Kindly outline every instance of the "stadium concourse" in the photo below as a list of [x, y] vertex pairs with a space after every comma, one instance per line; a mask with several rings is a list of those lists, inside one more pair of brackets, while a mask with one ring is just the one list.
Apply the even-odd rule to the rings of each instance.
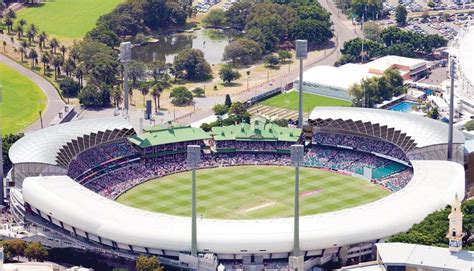
[[[191, 218], [150, 212], [125, 206], [113, 201], [120, 194], [145, 181], [187, 170], [185, 158], [187, 145], [200, 145], [202, 150], [200, 168], [226, 167], [240, 165], [290, 165], [290, 145], [301, 143], [305, 145], [304, 163], [306, 167], [316, 167], [339, 174], [356, 176], [384, 187], [393, 193], [381, 199], [359, 206], [328, 213], [303, 216], [300, 221], [300, 248], [305, 258], [305, 268], [339, 260], [346, 260], [357, 257], [370, 257], [374, 244], [394, 234], [405, 231], [434, 211], [445, 207], [456, 196], [464, 198], [464, 170], [462, 166], [462, 146], [465, 137], [458, 131], [454, 130], [455, 158], [459, 163], [444, 161], [448, 139], [446, 124], [429, 119], [392, 111], [355, 108], [326, 107], [314, 109], [309, 118], [309, 125], [303, 129], [285, 128], [258, 119], [249, 124], [215, 127], [208, 133], [198, 128], [184, 127], [152, 127], [137, 135], [128, 122], [120, 117], [77, 121], [43, 129], [27, 135], [12, 146], [8, 154], [14, 165], [8, 176], [15, 185], [10, 190], [11, 209], [19, 223], [33, 223], [65, 236], [72, 236], [82, 242], [101, 249], [134, 256], [144, 253], [175, 259], [191, 250]], [[293, 248], [293, 220], [289, 218], [234, 220], [200, 218], [198, 222], [198, 250], [203, 253], [214, 253], [219, 261], [230, 261], [243, 264], [261, 258], [266, 264], [288, 258]]]

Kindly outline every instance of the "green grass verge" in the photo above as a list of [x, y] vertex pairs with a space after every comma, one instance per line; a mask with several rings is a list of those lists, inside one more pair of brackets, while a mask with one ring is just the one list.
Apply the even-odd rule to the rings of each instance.
[[[207, 218], [234, 219], [247, 219], [285, 217], [290, 217], [293, 213], [294, 169], [290, 167], [267, 166], [243, 166], [198, 170], [197, 175], [197, 213]], [[304, 168], [300, 169], [301, 190], [300, 206], [301, 214], [306, 215], [329, 212], [359, 205], [379, 199], [389, 194], [387, 190], [358, 178], [354, 177], [322, 171], [314, 168]], [[189, 171], [146, 182], [137, 186], [120, 196], [117, 201], [123, 204], [138, 208], [180, 216], [191, 216], [191, 175]]]
[[[351, 102], [339, 99], [332, 98], [313, 94], [307, 93], [303, 93], [303, 108], [304, 112], [310, 112], [317, 106], [351, 106], [352, 104]], [[266, 105], [280, 108], [284, 108], [294, 110], [298, 110], [298, 91], [292, 91], [285, 94], [280, 94], [262, 102], [262, 104]]]
[[44, 4], [29, 7], [21, 9], [18, 13], [18, 18], [27, 20], [28, 24], [34, 23], [41, 31], [45, 31], [49, 35], [57, 37], [61, 39], [80, 39], [90, 30], [94, 27], [97, 20], [100, 16], [109, 12], [120, 3], [124, 0], [56, 0], [54, 1], [48, 1]]
[[32, 81], [15, 70], [0, 62], [0, 79], [2, 102], [0, 108], [0, 121], [2, 134], [17, 133], [27, 127], [39, 118], [38, 112], [45, 109], [45, 103], [40, 101], [46, 101], [47, 98], [41, 89]]

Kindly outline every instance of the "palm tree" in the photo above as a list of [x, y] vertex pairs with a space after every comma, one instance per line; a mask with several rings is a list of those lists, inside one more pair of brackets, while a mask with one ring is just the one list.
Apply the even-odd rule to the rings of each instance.
[[53, 59], [53, 65], [55, 68], [55, 80], [57, 80], [57, 78], [61, 73], [60, 67], [63, 65], [63, 60], [62, 58], [58, 56], [54, 56]]
[[12, 29], [13, 31], [12, 26], [13, 28], [14, 19], [7, 15], [7, 17], [6, 15], [4, 19], [4, 23], [7, 27], [8, 33], [9, 35]]
[[115, 107], [117, 107], [118, 108], [120, 103], [122, 102], [122, 91], [120, 87], [119, 86], [115, 86], [111, 89], [111, 93], [110, 94], [114, 102]]
[[71, 77], [70, 76], [75, 69], [76, 67], [75, 62], [70, 58], [69, 58], [65, 61], [63, 69], [66, 74], [67, 77]]
[[47, 53], [43, 53], [41, 57], [41, 62], [43, 63], [43, 67], [44, 69], [43, 73], [46, 74], [47, 68], [47, 64], [49, 64], [50, 60], [49, 54]]
[[72, 46], [69, 50], [69, 54], [70, 56], [73, 60], [75, 62], [79, 59], [80, 55], [80, 53], [78, 47], [74, 45], [75, 46]]
[[19, 25], [24, 26], [27, 24], [26, 20], [22, 19], [20, 19], [18, 23]]
[[140, 89], [141, 94], [143, 95], [144, 101], [144, 107], [145, 105], [146, 101], [145, 103], [146, 96], [149, 92], [149, 88], [147, 83], [143, 83]]
[[160, 99], [161, 93], [162, 93], [164, 89], [162, 85], [163, 84], [158, 83], [153, 86], [151, 94], [154, 100], [155, 106], [155, 113], [157, 113], [159, 108], [160, 108]]
[[81, 89], [83, 85], [83, 80], [84, 76], [86, 73], [86, 69], [84, 64], [82, 63], [81, 63], [77, 66], [76, 67], [75, 72], [75, 76], [76, 78], [79, 82]]
[[3, 45], [4, 53], [6, 52], [6, 48], [7, 42], [5, 41], [3, 41]]
[[33, 49], [30, 49], [29, 55], [28, 55], [31, 60], [31, 65], [33, 69], [35, 66], [35, 62], [37, 61], [38, 55], [38, 54], [35, 49], [31, 48]]
[[30, 44], [31, 44], [32, 40], [34, 43], [34, 39], [38, 32], [38, 31], [37, 27], [33, 24], [31, 24], [28, 30], [27, 34]]
[[26, 47], [20, 46], [19, 50], [21, 57], [21, 62], [23, 62], [24, 55], [25, 55], [27, 51]]
[[15, 31], [16, 31], [18, 35], [18, 39], [23, 36], [23, 32], [24, 30], [22, 25], [20, 24], [19, 23], [16, 27]]
[[6, 16], [7, 16], [14, 20], [15, 18], [16, 20], [16, 14], [14, 10], [12, 9], [8, 9]]
[[55, 38], [54, 38], [50, 40], [49, 45], [53, 52], [54, 55], [56, 53], [56, 49], [59, 45], [59, 43], [57, 39]]
[[40, 33], [38, 37], [39, 39], [39, 46], [41, 50], [42, 50], [45, 45], [45, 42], [48, 38], [47, 34], [44, 31]]
[[67, 49], [63, 44], [60, 48], [60, 50], [62, 53], [63, 61], [65, 58], [65, 54], [67, 50]]

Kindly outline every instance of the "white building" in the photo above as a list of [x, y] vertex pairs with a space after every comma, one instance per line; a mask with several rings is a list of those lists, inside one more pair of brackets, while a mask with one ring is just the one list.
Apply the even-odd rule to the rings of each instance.
[[[321, 95], [351, 101], [348, 91], [351, 85], [358, 84], [364, 79], [382, 75], [386, 69], [393, 68], [399, 70], [402, 76], [406, 80], [414, 80], [424, 73], [428, 68], [428, 62], [424, 60], [397, 56], [386, 56], [364, 64], [355, 64], [351, 63], [343, 65], [339, 67], [327, 66], [316, 66], [303, 73], [303, 91]], [[297, 79], [295, 84], [299, 81]]]

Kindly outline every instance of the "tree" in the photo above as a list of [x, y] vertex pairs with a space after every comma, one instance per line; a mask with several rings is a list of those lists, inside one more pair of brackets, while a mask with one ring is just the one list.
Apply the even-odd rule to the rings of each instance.
[[55, 68], [55, 80], [57, 80], [57, 77], [60, 76], [61, 72], [61, 70], [60, 68], [63, 64], [64, 63], [62, 57], [58, 56], [54, 56], [52, 60], [53, 65]]
[[60, 52], [61, 50], [63, 61], [65, 58], [65, 54], [67, 50], [67, 49], [63, 44], [60, 48]]
[[140, 61], [133, 60], [129, 62], [128, 67], [128, 76], [131, 78], [133, 87], [134, 86], [136, 86], [138, 80], [139, 81], [144, 80], [146, 75], [146, 66], [144, 62]]
[[221, 9], [212, 9], [208, 14], [202, 21], [204, 24], [204, 25], [213, 27], [222, 26], [225, 24], [226, 16], [225, 17], [225, 12]]
[[464, 125], [466, 126], [464, 126], [467, 131], [471, 131], [474, 130], [474, 120], [470, 120]]
[[26, 47], [22, 46], [21, 45], [19, 49], [21, 60], [22, 63], [24, 59], [24, 55], [26, 55], [27, 51]]
[[227, 106], [226, 107], [230, 108], [232, 104], [231, 98], [229, 94], [226, 94], [225, 98], [225, 102], [223, 103]]
[[315, 45], [320, 45], [327, 41], [333, 37], [333, 32], [332, 34], [331, 26], [328, 22], [311, 19], [305, 19], [303, 20], [297, 20], [292, 26], [289, 31], [289, 35], [292, 40], [301, 39], [306, 39], [310, 43], [317, 44]]
[[147, 68], [155, 83], [159, 81], [168, 81], [169, 79], [168, 71], [168, 67], [165, 62], [161, 61], [154, 61], [150, 63], [149, 63], [147, 67]]
[[100, 87], [90, 83], [80, 90], [78, 97], [81, 104], [87, 107], [99, 107], [108, 106], [110, 103], [110, 90], [107, 85], [103, 85]]
[[2, 148], [3, 164], [3, 171], [4, 173], [8, 172], [11, 168], [12, 167], [12, 163], [9, 158], [8, 153], [9, 150], [12, 145], [17, 141], [24, 136], [23, 132], [18, 134], [7, 134], [3, 136], [2, 141]]
[[30, 45], [33, 40], [34, 42], [34, 39], [36, 36], [38, 32], [38, 31], [37, 27], [33, 24], [32, 23], [27, 31], [27, 35]]
[[262, 51], [260, 45], [256, 42], [252, 40], [243, 38], [244, 39], [239, 39], [230, 43], [225, 47], [223, 57], [223, 61], [232, 61], [232, 65], [235, 66], [236, 64], [247, 65], [252, 63], [261, 59]]
[[117, 48], [120, 44], [120, 39], [118, 35], [106, 26], [102, 24], [93, 29], [86, 34], [85, 39], [93, 41], [95, 41], [103, 43], [112, 48]]
[[47, 65], [48, 65], [50, 61], [50, 57], [48, 53], [43, 53], [41, 56], [41, 61], [43, 64], [43, 74], [46, 74], [47, 70]]
[[437, 119], [439, 118], [439, 114], [438, 107], [436, 106], [432, 106], [430, 110], [427, 114], [427, 116], [433, 119]]
[[54, 38], [49, 41], [49, 45], [52, 50], [53, 54], [56, 54], [56, 49], [59, 45], [59, 43], [57, 39], [55, 38]]
[[149, 257], [143, 256], [139, 256], [136, 261], [136, 266], [135, 266], [137, 271], [162, 271], [164, 270], [156, 256]]
[[66, 74], [67, 77], [70, 77], [75, 69], [76, 67], [76, 65], [74, 61], [70, 58], [69, 58], [65, 61], [63, 69]]
[[235, 80], [238, 80], [241, 76], [241, 75], [238, 70], [234, 70], [233, 68], [228, 65], [224, 65], [220, 68], [219, 72], [219, 76], [224, 83], [227, 84]]
[[398, 5], [395, 10], [395, 15], [396, 21], [398, 26], [402, 26], [406, 25], [407, 13], [407, 11], [405, 7], [401, 5]]
[[[417, 244], [442, 247], [446, 247], [448, 243], [446, 236], [447, 231], [448, 233], [449, 223], [448, 216], [452, 208], [448, 207], [443, 210], [434, 212], [430, 214], [421, 222], [413, 225], [406, 233], [400, 233], [393, 236], [388, 239], [388, 242], [397, 242]], [[463, 230], [466, 234], [463, 238], [463, 249], [474, 250], [474, 238], [472, 238], [474, 223], [474, 200], [471, 199], [464, 202], [461, 207], [463, 214]]]
[[14, 21], [14, 18], [11, 18], [7, 13], [7, 16], [4, 17], [4, 23], [7, 27], [8, 34], [10, 34], [10, 32], [14, 29], [12, 29]]
[[280, 60], [282, 63], [286, 63], [287, 61], [291, 61], [292, 57], [292, 56], [291, 52], [290, 52], [286, 50], [279, 50], [278, 52], [278, 56]]
[[23, 35], [24, 29], [23, 25], [19, 24], [18, 24], [15, 29], [16, 33], [17, 31], [18, 39], [20, 39]]
[[240, 102], [234, 102], [230, 107], [228, 111], [229, 117], [234, 119], [239, 122], [247, 122], [247, 124], [250, 120], [250, 114], [248, 113], [246, 108], [244, 104]]
[[232, 5], [225, 13], [226, 17], [226, 21], [229, 26], [236, 29], [241, 30], [245, 28], [247, 22], [248, 14], [249, 16], [251, 10], [254, 5], [251, 1], [245, 1], [241, 2], [237, 2]]
[[164, 90], [164, 88], [161, 83], [157, 83], [153, 86], [151, 94], [154, 100], [155, 106], [155, 112], [158, 112], [158, 110], [160, 107], [160, 99], [161, 95]]
[[19, 259], [20, 256], [25, 256], [26, 242], [20, 239], [12, 239], [14, 240], [10, 240], [7, 244], [7, 249], [13, 258], [14, 257], [16, 256], [19, 261]]
[[369, 21], [363, 24], [364, 28], [363, 29], [365, 38], [366, 38], [373, 41], [378, 41], [381, 32], [381, 28], [379, 24], [373, 21]]
[[76, 97], [78, 94], [80, 90], [80, 84], [73, 79], [71, 78], [65, 78], [59, 81], [59, 87], [62, 92], [63, 95], [67, 97]]
[[111, 90], [110, 95], [113, 101], [115, 107], [118, 108], [120, 103], [122, 102], [122, 94], [123, 92], [120, 86], [114, 86]]
[[31, 48], [29, 53], [28, 56], [31, 60], [31, 67], [34, 68], [35, 66], [35, 62], [36, 62], [38, 58], [38, 54], [35, 49]]
[[196, 87], [196, 88], [192, 90], [192, 91], [194, 95], [194, 96], [199, 97], [201, 97], [205, 95], [205, 91], [204, 89], [200, 87]]
[[149, 92], [149, 87], [148, 83], [144, 82], [141, 84], [140, 91], [140, 92], [143, 96], [143, 102], [144, 100], [143, 104], [145, 107], [146, 103], [146, 96]]
[[349, 94], [352, 98], [352, 103], [354, 107], [363, 107], [365, 106], [364, 101], [364, 92], [360, 84], [354, 84], [350, 86], [348, 90]]
[[215, 115], [220, 116], [225, 115], [228, 111], [229, 108], [224, 104], [216, 104], [215, 106], [214, 104], [213, 110], [215, 114]]
[[185, 87], [181, 86], [182, 87], [177, 87], [172, 89], [170, 94], [170, 98], [172, 98], [172, 99], [171, 103], [176, 106], [184, 106], [189, 105], [191, 104], [193, 100], [193, 96], [191, 92]]
[[179, 54], [175, 56], [173, 64], [174, 68], [178, 73], [182, 75], [184, 79], [193, 80], [206, 80], [212, 77], [212, 72], [211, 67], [204, 57], [204, 53], [200, 50], [194, 49], [186, 49], [178, 53]]
[[280, 61], [278, 57], [272, 54], [264, 57], [263, 61], [265, 65], [265, 66], [269, 67], [273, 67], [279, 65], [280, 63]]
[[24, 252], [25, 257], [31, 260], [39, 261], [43, 261], [47, 258], [48, 254], [47, 250], [46, 250], [40, 242], [36, 241], [32, 241], [27, 244], [25, 249]]
[[41, 51], [45, 46], [45, 43], [48, 38], [48, 36], [44, 31], [42, 32], [38, 35], [39, 46]]

